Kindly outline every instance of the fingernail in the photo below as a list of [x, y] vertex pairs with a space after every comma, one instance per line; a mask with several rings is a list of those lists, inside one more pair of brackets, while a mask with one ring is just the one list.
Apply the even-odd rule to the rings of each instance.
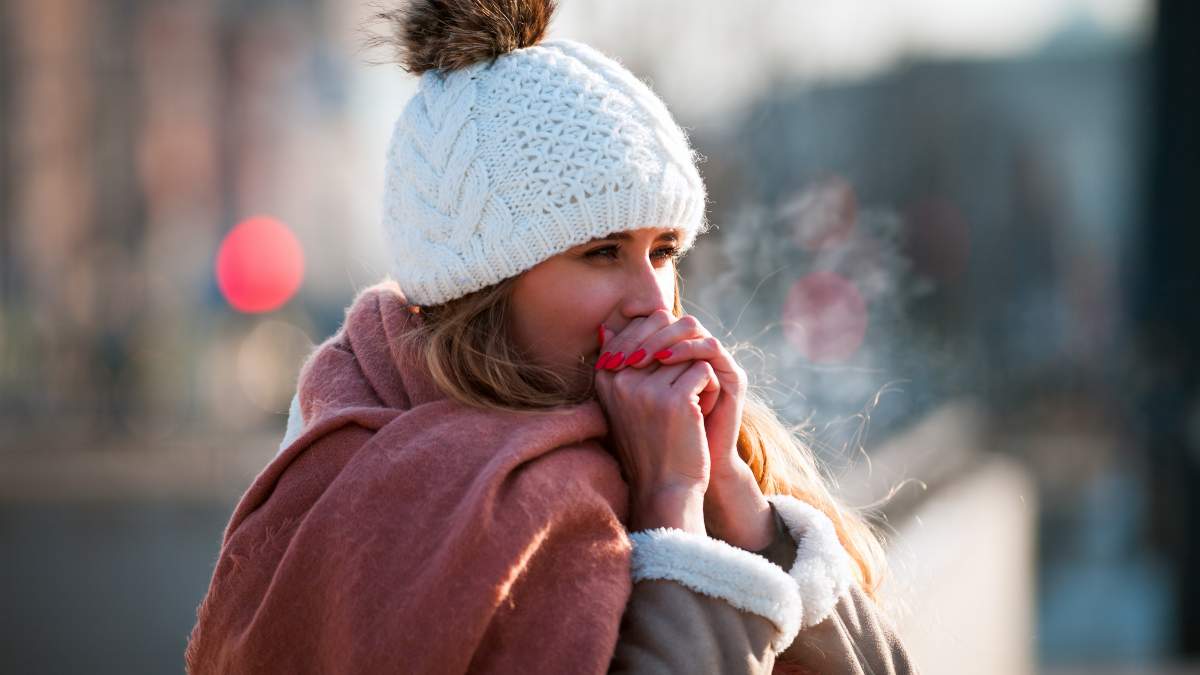
[[661, 350], [653, 355], [653, 358], [658, 359], [665, 359], [670, 357], [673, 351], [669, 350]]
[[620, 367], [622, 360], [623, 360], [624, 352], [616, 352], [612, 357], [609, 363], [606, 363], [605, 367], [610, 370], [615, 370]]
[[604, 333], [604, 325], [599, 323], [598, 328], [598, 337], [599, 347], [602, 348], [605, 340]]
[[604, 368], [604, 364], [610, 356], [610, 352], [605, 352], [600, 355], [597, 361], [595, 368], [597, 370]]
[[639, 349], [629, 356], [625, 362], [625, 365], [632, 365], [639, 362], [645, 355], [646, 351], [643, 349]]

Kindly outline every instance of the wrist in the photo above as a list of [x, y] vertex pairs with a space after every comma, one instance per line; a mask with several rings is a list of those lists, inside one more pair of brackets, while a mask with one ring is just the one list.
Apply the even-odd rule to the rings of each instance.
[[705, 486], [693, 485], [671, 485], [652, 488], [635, 496], [632, 505], [631, 529], [636, 531], [664, 527], [679, 529], [688, 532], [702, 535], [706, 534], [705, 519]]
[[775, 523], [770, 504], [761, 491], [749, 467], [739, 461], [741, 466], [719, 476], [715, 473], [706, 495], [704, 509], [706, 526], [711, 535], [745, 550], [758, 551], [767, 547], [774, 541]]

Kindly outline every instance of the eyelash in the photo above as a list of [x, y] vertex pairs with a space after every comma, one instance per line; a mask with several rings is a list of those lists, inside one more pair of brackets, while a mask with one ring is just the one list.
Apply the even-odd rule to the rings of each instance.
[[[585, 257], [594, 258], [598, 258], [602, 257], [611, 259], [615, 258], [615, 253], [611, 256], [604, 252], [615, 251], [620, 247], [613, 245], [592, 250], [585, 254]], [[676, 260], [680, 259], [682, 255], [677, 247], [666, 247], [655, 250], [655, 253], [661, 253], [666, 252], [662, 258]]]

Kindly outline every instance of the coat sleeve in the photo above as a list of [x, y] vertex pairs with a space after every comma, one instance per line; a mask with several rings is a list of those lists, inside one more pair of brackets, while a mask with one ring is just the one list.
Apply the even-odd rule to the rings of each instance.
[[665, 528], [632, 533], [634, 585], [625, 611], [609, 673], [625, 675], [671, 674], [676, 673], [771, 674], [777, 651], [789, 644], [798, 630], [801, 613], [798, 594], [793, 582], [782, 569], [765, 558], [712, 538]]
[[[749, 559], [727, 553], [739, 550], [716, 540], [675, 532], [676, 539], [695, 538], [694, 547], [676, 558], [654, 548], [657, 543], [644, 533], [635, 533], [634, 565], [636, 581], [622, 623], [610, 673], [624, 674], [702, 672], [730, 674], [817, 673], [824, 675], [915, 675], [917, 671], [891, 625], [850, 577], [849, 560], [837, 542], [830, 522], [820, 512], [794, 498], [772, 496], [777, 535], [767, 548], [751, 554]], [[767, 560], [776, 571], [788, 570], [788, 590], [780, 590], [771, 584], [779, 578], [753, 562]], [[756, 602], [751, 586], [776, 595], [777, 604]], [[749, 583], [720, 586], [722, 575], [739, 575]], [[685, 573], [675, 569], [688, 560]], [[702, 579], [690, 574], [704, 569]]]
[[[823, 617], [824, 611], [807, 614], [805, 624], [791, 644], [777, 656], [777, 673], [818, 673], [822, 675], [918, 675], [919, 671], [899, 637], [894, 626], [856, 582], [852, 581], [835, 593], [835, 602]], [[826, 519], [818, 517], [808, 505], [791, 497], [771, 496], [777, 519], [778, 535], [773, 543], [759, 553], [787, 571], [803, 585], [807, 562], [820, 558], [813, 553], [816, 546], [806, 544], [806, 538], [817, 539]]]

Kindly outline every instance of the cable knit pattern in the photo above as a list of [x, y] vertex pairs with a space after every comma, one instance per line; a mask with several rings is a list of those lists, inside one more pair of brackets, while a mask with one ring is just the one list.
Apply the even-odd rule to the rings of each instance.
[[709, 227], [705, 219], [706, 191], [685, 132], [675, 123], [662, 100], [621, 64], [583, 43], [564, 39], [547, 41], [454, 71], [428, 70], [394, 126], [388, 153], [383, 224], [392, 257], [392, 274], [412, 303], [439, 304], [511, 277], [562, 251], [613, 232], [646, 227], [679, 228], [684, 251]]
[[834, 525], [827, 515], [808, 503], [788, 495], [772, 495], [767, 498], [775, 507], [786, 524], [793, 539], [798, 542], [796, 559], [789, 573], [798, 586], [803, 605], [802, 629], [821, 622], [834, 612], [839, 598], [855, 583], [852, 560], [839, 541]]

